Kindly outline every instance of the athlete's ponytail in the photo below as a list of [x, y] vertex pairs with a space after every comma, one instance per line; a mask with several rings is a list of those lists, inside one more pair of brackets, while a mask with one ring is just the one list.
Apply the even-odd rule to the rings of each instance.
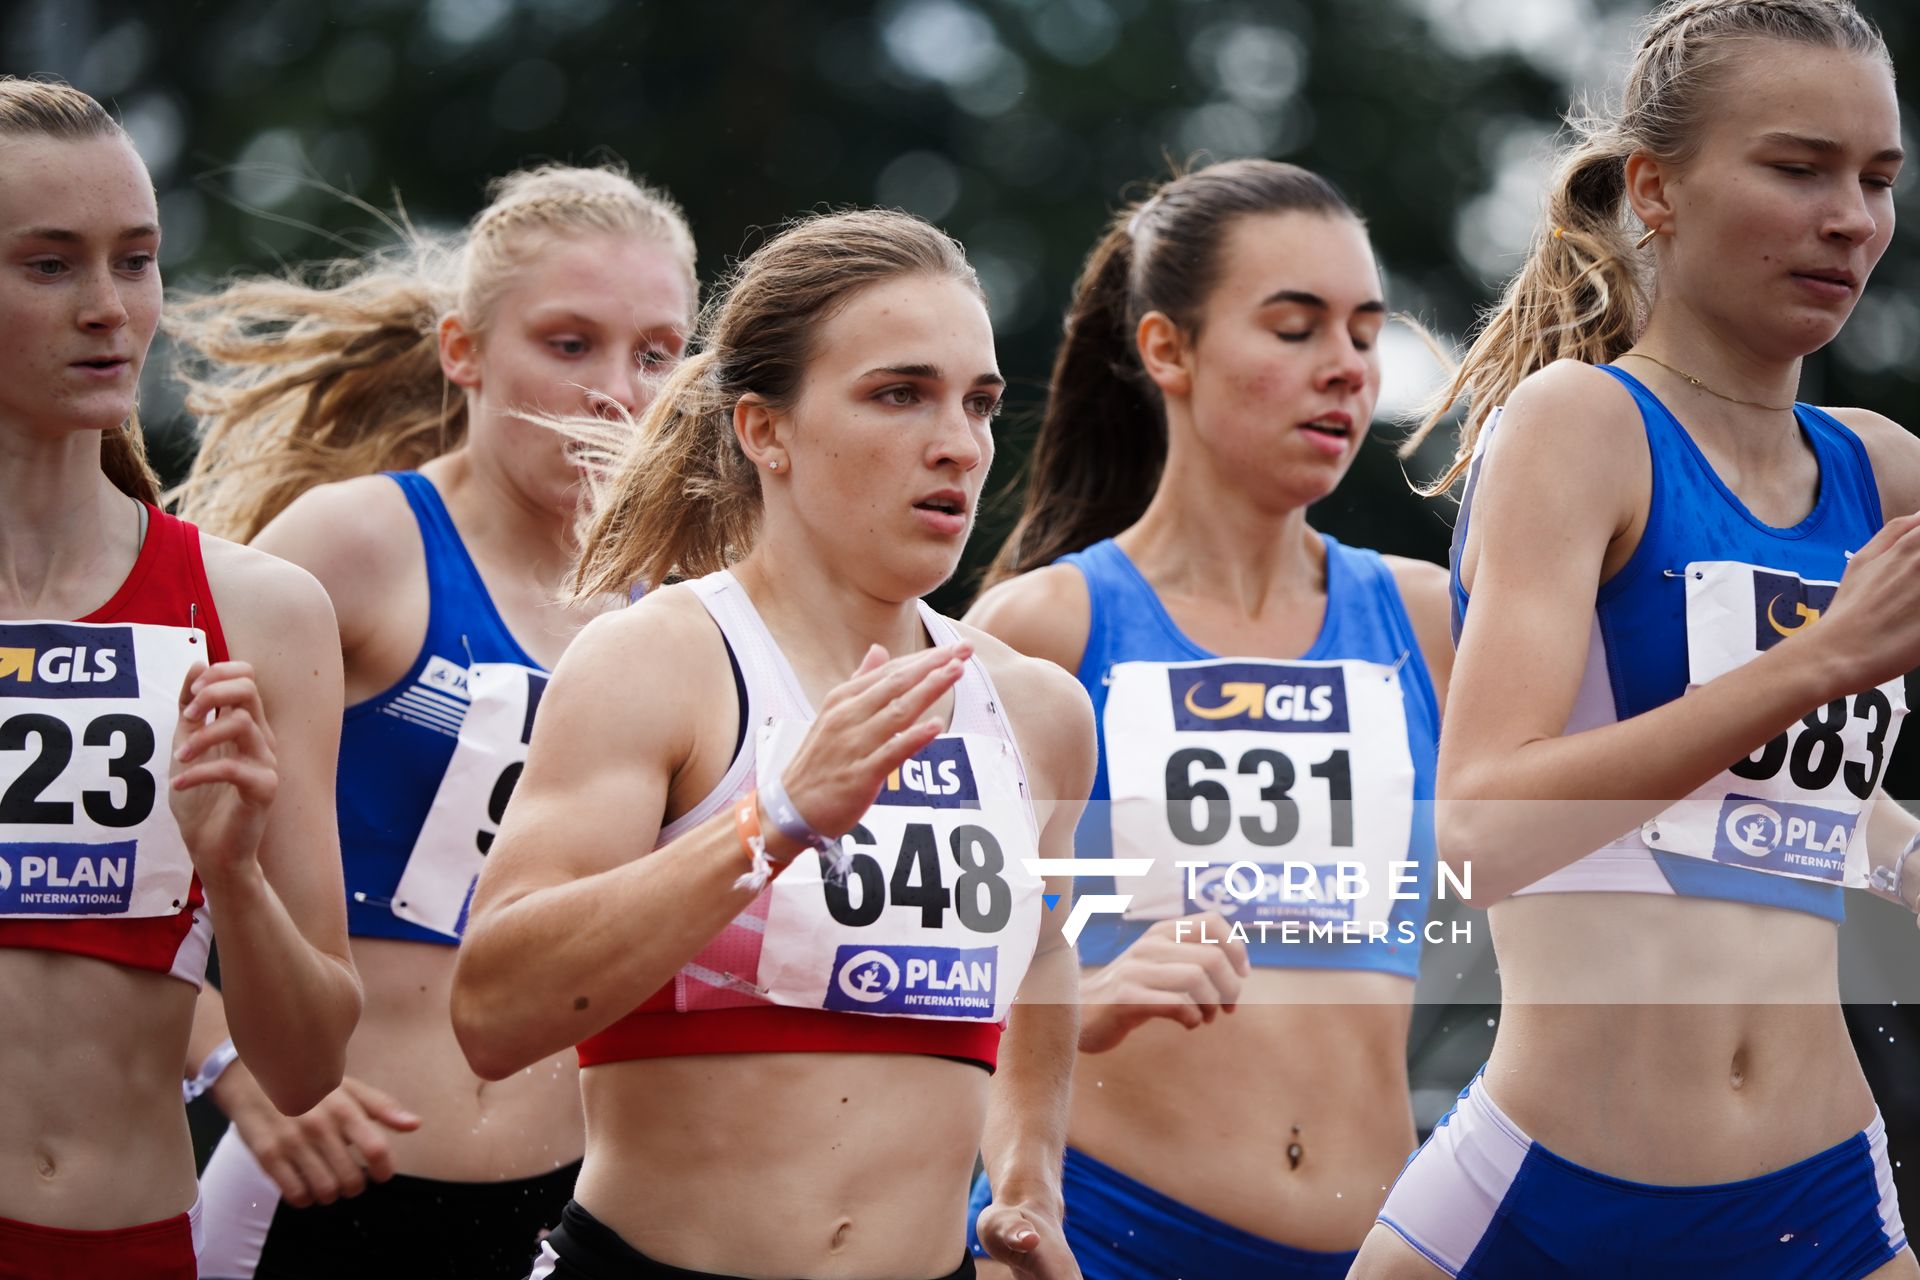
[[[63, 141], [86, 141], [115, 137], [131, 146], [131, 139], [119, 123], [94, 98], [57, 80], [0, 76], [0, 137], [43, 137]], [[103, 432], [101, 466], [111, 484], [137, 500], [150, 503], [158, 502], [158, 480], [149, 463], [136, 410], [122, 426]]]
[[1466, 471], [1487, 416], [1524, 378], [1560, 359], [1607, 363], [1630, 349], [1644, 321], [1650, 293], [1652, 261], [1626, 199], [1625, 163], [1641, 151], [1667, 164], [1682, 164], [1697, 150], [1714, 97], [1734, 56], [1756, 40], [1782, 40], [1888, 58], [1880, 34], [1849, 0], [1674, 0], [1649, 17], [1617, 115], [1595, 112], [1568, 121], [1576, 139], [1559, 162], [1528, 258], [1486, 320], [1466, 356], [1402, 452], [1411, 452], [1464, 397], [1466, 407], [1453, 462], [1423, 493], [1443, 493]]
[[1120, 210], [1092, 251], [1077, 283], [1051, 377], [1048, 403], [1031, 457], [1023, 513], [988, 571], [986, 586], [1122, 531], [1144, 513], [1156, 489], [1169, 450], [1164, 415], [1157, 390], [1140, 364], [1133, 336], [1141, 318], [1154, 310], [1165, 314], [1189, 336], [1197, 336], [1207, 300], [1219, 280], [1222, 246], [1233, 221], [1244, 216], [1297, 212], [1354, 218], [1352, 209], [1331, 182], [1297, 166], [1254, 158], [1216, 164], [1170, 180], [1145, 201]]
[[896, 211], [856, 210], [812, 216], [792, 223], [739, 264], [701, 326], [700, 352], [682, 363], [650, 403], [636, 430], [619, 423], [562, 423], [586, 441], [592, 494], [572, 589], [577, 599], [629, 593], [636, 585], [656, 586], [675, 574], [691, 578], [723, 568], [748, 552], [760, 528], [761, 496], [757, 472], [740, 447], [734, 428], [734, 407], [748, 394], [779, 410], [795, 402], [821, 326], [856, 292], [882, 280], [918, 274], [960, 280], [979, 293], [978, 283], [959, 243], [921, 219]]
[[323, 265], [303, 278], [246, 279], [174, 307], [168, 327], [179, 350], [189, 409], [201, 422], [202, 443], [189, 477], [176, 493], [181, 513], [215, 534], [247, 542], [294, 499], [314, 485], [390, 469], [412, 469], [458, 446], [465, 438], [468, 406], [463, 392], [444, 381], [437, 334], [442, 317], [457, 312], [471, 334], [484, 334], [513, 272], [553, 237], [584, 232], [628, 233], [662, 240], [680, 256], [693, 294], [694, 242], [673, 201], [615, 167], [589, 168], [549, 165], [513, 174], [493, 184], [491, 201], [460, 239], [449, 244], [410, 231], [398, 250]]

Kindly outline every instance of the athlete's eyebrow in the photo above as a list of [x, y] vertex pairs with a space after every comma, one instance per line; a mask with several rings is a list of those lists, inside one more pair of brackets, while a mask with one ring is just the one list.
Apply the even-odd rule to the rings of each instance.
[[[1803, 148], [1824, 155], [1837, 155], [1846, 150], [1841, 143], [1829, 138], [1796, 134], [1784, 131], [1777, 131], [1761, 135], [1757, 140], [1760, 144]], [[1904, 153], [1898, 146], [1877, 151], [1871, 158], [1872, 162], [1898, 163], [1904, 159]]]
[[[45, 240], [63, 243], [78, 243], [85, 237], [70, 229], [55, 227], [30, 227], [17, 232], [17, 238]], [[159, 236], [159, 228], [152, 224], [140, 224], [121, 231], [118, 240], [127, 241]]]
[[[1332, 309], [1324, 298], [1310, 291], [1283, 289], [1269, 295], [1260, 302], [1261, 307], [1285, 303], [1300, 305], [1324, 311]], [[1387, 310], [1384, 301], [1375, 298], [1353, 308], [1358, 313], [1383, 313]]]
[[[943, 376], [939, 367], [929, 364], [911, 364], [905, 365], [876, 367], [867, 371], [862, 377], [888, 376], [940, 381]], [[1007, 381], [998, 372], [985, 372], [974, 378], [972, 385], [1005, 386]]]

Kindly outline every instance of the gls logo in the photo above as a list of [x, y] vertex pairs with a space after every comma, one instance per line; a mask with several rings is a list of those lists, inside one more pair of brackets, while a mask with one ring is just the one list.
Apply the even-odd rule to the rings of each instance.
[[876, 799], [875, 804], [901, 806], [979, 809], [980, 805], [977, 785], [963, 739], [941, 738], [934, 741], [888, 776]]
[[1795, 576], [1754, 569], [1754, 593], [1755, 649], [1763, 653], [1784, 639], [1814, 624], [1830, 606], [1837, 589], [1837, 585], [1806, 582]]
[[39, 698], [107, 698], [138, 697], [137, 673], [130, 661], [134, 648], [131, 629], [123, 627], [97, 627], [52, 623], [0, 624], [0, 696]]
[[1168, 677], [1175, 729], [1182, 732], [1244, 730], [1276, 732], [1348, 732], [1349, 724], [1344, 671], [1337, 667], [1291, 667], [1274, 664], [1220, 663], [1206, 666], [1169, 668]]

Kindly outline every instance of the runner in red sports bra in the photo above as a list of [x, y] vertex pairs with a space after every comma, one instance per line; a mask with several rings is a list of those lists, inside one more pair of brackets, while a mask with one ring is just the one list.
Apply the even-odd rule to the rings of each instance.
[[0, 78], [0, 324], [9, 336], [0, 364], [0, 804], [0, 1084], [0, 1279], [39, 1280], [110, 1276], [188, 1280], [196, 1274], [194, 1161], [179, 1097], [181, 1066], [210, 931], [221, 935], [234, 1034], [277, 1106], [302, 1110], [337, 1085], [361, 993], [347, 953], [332, 811], [333, 758], [341, 684], [330, 608], [313, 580], [275, 559], [210, 538], [159, 511], [133, 408], [139, 372], [159, 318], [158, 227], [151, 181], [121, 128], [90, 98], [61, 84]]
[[865, 1280], [968, 1276], [965, 1201], [976, 1151], [983, 1150], [998, 1198], [979, 1218], [992, 1255], [1046, 1280], [1080, 1275], [1058, 1232], [1065, 1101], [1076, 1035], [1074, 965], [1058, 929], [1068, 905], [1028, 862], [1066, 856], [1095, 762], [1089, 704], [1072, 677], [936, 615], [918, 600], [955, 570], [993, 454], [991, 424], [1003, 387], [980, 289], [957, 243], [908, 214], [854, 211], [790, 226], [744, 263], [700, 351], [668, 380], [596, 505], [575, 587], [584, 596], [687, 577], [587, 626], [553, 673], [518, 790], [481, 877], [454, 980], [453, 1023], [477, 1072], [498, 1079], [560, 1045], [580, 1044], [588, 1145], [573, 1204], [546, 1243], [535, 1277], [769, 1275]]

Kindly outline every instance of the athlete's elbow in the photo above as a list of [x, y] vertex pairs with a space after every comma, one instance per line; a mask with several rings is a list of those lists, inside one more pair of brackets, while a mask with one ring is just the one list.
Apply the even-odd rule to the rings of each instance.
[[507, 993], [485, 977], [464, 953], [457, 962], [450, 1000], [451, 1019], [457, 1042], [475, 1074], [489, 1082], [503, 1079], [528, 1064], [516, 1055], [512, 1023], [503, 1003]]
[[1507, 872], [1498, 850], [1503, 836], [1494, 820], [1497, 806], [1456, 795], [1435, 805], [1435, 841], [1437, 858], [1451, 894], [1474, 909], [1485, 909], [1511, 895], [1519, 886]]
[[275, 1109], [285, 1116], [299, 1116], [315, 1107], [341, 1085], [345, 1071], [345, 1046], [334, 1052], [317, 1052], [314, 1046], [304, 1043], [294, 1047], [295, 1053], [248, 1057], [247, 1061], [251, 1073]]

